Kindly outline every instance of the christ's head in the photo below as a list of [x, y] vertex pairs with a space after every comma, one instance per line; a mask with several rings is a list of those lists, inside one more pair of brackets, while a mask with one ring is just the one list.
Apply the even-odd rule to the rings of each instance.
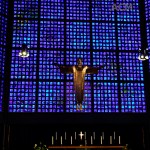
[[78, 66], [82, 66], [82, 59], [80, 58], [77, 59]]

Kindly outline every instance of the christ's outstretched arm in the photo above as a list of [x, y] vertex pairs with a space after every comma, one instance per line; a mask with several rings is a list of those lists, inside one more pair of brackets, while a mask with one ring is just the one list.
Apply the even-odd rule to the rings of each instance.
[[101, 67], [88, 67], [86, 71], [86, 74], [98, 74], [98, 70], [102, 69], [104, 66], [99, 66]]
[[55, 66], [59, 68], [61, 73], [67, 73], [72, 74], [73, 72], [73, 66], [66, 66], [60, 65], [56, 63], [54, 63]]

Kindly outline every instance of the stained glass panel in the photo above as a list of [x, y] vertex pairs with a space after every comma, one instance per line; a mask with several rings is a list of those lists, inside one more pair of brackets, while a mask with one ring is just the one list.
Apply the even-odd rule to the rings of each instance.
[[93, 49], [100, 50], [98, 49], [109, 50], [114, 50], [116, 49], [116, 45], [115, 30], [115, 24], [113, 23], [94, 23], [96, 22], [92, 23], [92, 37]]
[[63, 112], [64, 110], [64, 83], [62, 82], [58, 82], [58, 81], [56, 82], [39, 82], [38, 100], [38, 112]]
[[118, 85], [117, 83], [101, 82], [94, 82], [94, 112], [98, 113], [99, 112], [104, 112], [108, 113], [115, 112], [119, 112], [118, 94]]
[[118, 23], [118, 42], [119, 50], [139, 50], [139, 49], [141, 46], [140, 29], [140, 24], [128, 24]]
[[35, 112], [36, 95], [36, 82], [28, 81], [11, 81], [10, 84], [10, 93], [9, 108], [9, 112]]
[[121, 112], [140, 113], [146, 112], [145, 96], [144, 93], [144, 84], [142, 83], [130, 83], [126, 82], [124, 83], [120, 83], [121, 93]]

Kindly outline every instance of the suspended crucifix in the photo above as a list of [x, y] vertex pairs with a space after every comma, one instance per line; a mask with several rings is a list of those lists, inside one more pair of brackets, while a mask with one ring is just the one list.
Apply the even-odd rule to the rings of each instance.
[[85, 74], [97, 74], [99, 69], [103, 68], [103, 66], [97, 68], [95, 67], [83, 66], [82, 63], [82, 59], [80, 58], [78, 59], [77, 60], [77, 65], [73, 66], [62, 66], [55, 63], [55, 66], [59, 67], [61, 73], [64, 73], [73, 74], [73, 78], [74, 86], [75, 95], [77, 106], [77, 111], [80, 107], [80, 110], [82, 110], [82, 102], [84, 98], [84, 82]]

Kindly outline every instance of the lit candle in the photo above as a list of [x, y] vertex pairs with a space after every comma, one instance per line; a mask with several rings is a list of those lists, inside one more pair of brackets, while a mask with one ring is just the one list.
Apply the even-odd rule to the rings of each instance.
[[71, 146], [72, 144], [72, 135], [71, 137]]
[[95, 132], [93, 132], [93, 138], [95, 141]]
[[93, 140], [91, 135], [91, 146], [93, 144]]
[[104, 141], [104, 132], [102, 132], [102, 135]]
[[120, 135], [119, 137], [119, 145], [120, 143]]
[[75, 141], [76, 139], [76, 131], [75, 133]]
[[115, 139], [115, 130], [114, 132], [114, 141]]
[[112, 144], [112, 136], [110, 136], [110, 144]]
[[57, 131], [56, 133], [56, 141], [57, 139]]
[[62, 135], [61, 137], [61, 146], [62, 144]]
[[65, 133], [65, 141], [66, 139], [66, 131]]
[[86, 138], [86, 131], [84, 134], [85, 140]]
[[54, 137], [52, 135], [52, 146], [54, 143]]
[[101, 135], [101, 145], [102, 143], [103, 137]]

